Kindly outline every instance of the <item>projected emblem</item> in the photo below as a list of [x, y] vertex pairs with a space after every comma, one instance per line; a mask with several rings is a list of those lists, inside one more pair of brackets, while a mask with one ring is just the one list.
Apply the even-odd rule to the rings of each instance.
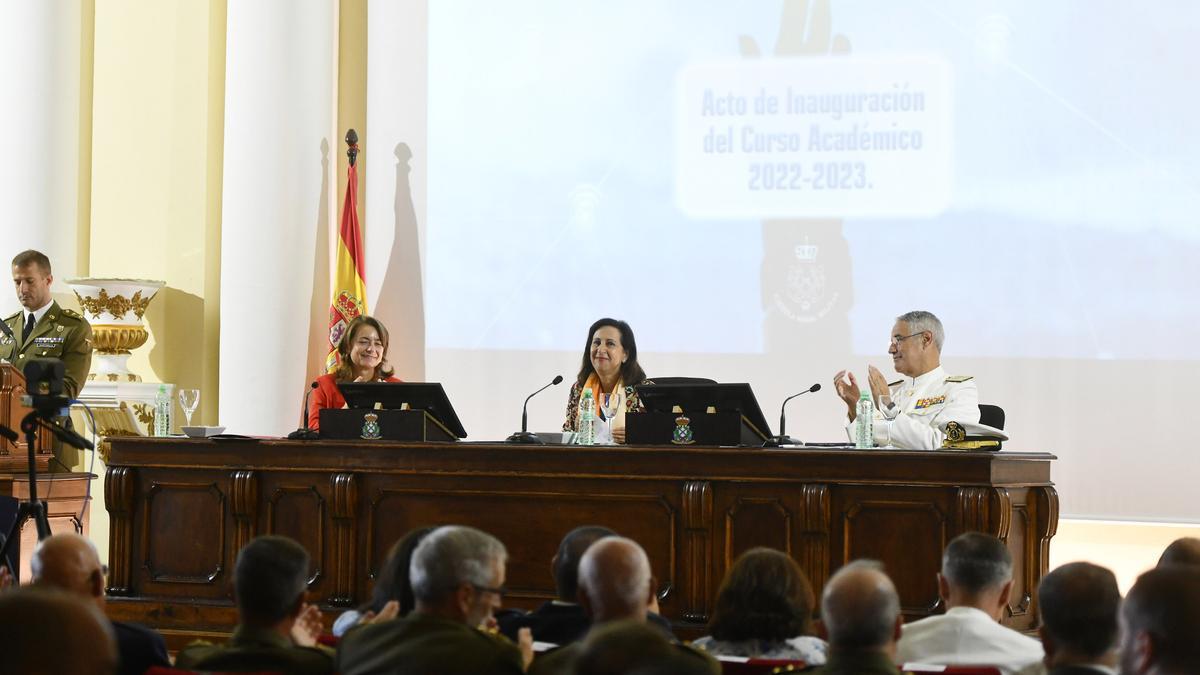
[[827, 315], [838, 299], [838, 293], [828, 293], [825, 266], [816, 263], [819, 253], [819, 246], [809, 243], [807, 236], [803, 243], [794, 246], [794, 260], [788, 268], [784, 288], [774, 295], [774, 302], [783, 314], [795, 321], [807, 323], [815, 321]]
[[364, 414], [364, 420], [360, 436], [364, 440], [376, 440], [382, 438], [381, 433], [381, 428], [378, 422], [378, 415], [372, 412]]
[[681, 445], [694, 444], [693, 432], [690, 426], [690, 418], [681, 415], [675, 419], [676, 426], [672, 435], [672, 444]]

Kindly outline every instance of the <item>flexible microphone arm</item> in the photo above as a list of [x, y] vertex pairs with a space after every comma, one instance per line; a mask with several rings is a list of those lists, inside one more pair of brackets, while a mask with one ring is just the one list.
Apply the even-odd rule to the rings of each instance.
[[522, 415], [521, 430], [511, 435], [506, 440], [506, 442], [514, 443], [533, 444], [544, 444], [541, 438], [527, 430], [527, 406], [529, 401], [535, 396], [550, 387], [560, 384], [564, 379], [562, 375], [557, 375], [551, 382], [535, 391], [526, 398], [523, 405]]
[[781, 405], [779, 431], [778, 435], [769, 439], [764, 443], [763, 447], [779, 447], [783, 445], [793, 445], [800, 443], [786, 435], [785, 428], [786, 421], [785, 414], [786, 404], [793, 399], [804, 394], [818, 391], [822, 388], [820, 383], [814, 383], [811, 387], [785, 398]]
[[315, 433], [310, 426], [309, 404], [311, 392], [318, 388], [318, 382], [314, 380], [310, 383], [310, 387], [306, 392], [303, 401], [303, 415], [304, 425], [288, 435], [288, 440], [311, 440], [317, 438]]

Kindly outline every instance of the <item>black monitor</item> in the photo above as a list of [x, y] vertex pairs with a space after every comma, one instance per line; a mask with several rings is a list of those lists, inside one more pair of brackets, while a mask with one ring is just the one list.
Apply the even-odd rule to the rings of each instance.
[[636, 387], [640, 401], [647, 411], [671, 413], [677, 405], [685, 414], [700, 414], [705, 412], [711, 407], [721, 412], [736, 411], [764, 438], [771, 436], [769, 426], [748, 383], [689, 383], [643, 384]]
[[440, 383], [380, 382], [344, 382], [337, 385], [350, 408], [361, 409], [372, 409], [377, 407], [390, 410], [409, 409], [426, 411], [459, 438], [465, 438], [467, 434]]

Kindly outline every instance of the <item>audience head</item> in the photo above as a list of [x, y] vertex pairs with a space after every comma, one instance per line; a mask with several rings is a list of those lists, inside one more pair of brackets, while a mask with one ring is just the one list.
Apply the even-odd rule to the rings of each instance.
[[465, 526], [444, 526], [436, 529], [423, 539], [414, 551], [409, 571], [409, 575], [418, 611], [454, 619], [475, 627], [486, 621], [500, 604], [505, 580], [506, 549], [500, 541], [485, 532]]
[[754, 548], [742, 554], [730, 568], [718, 593], [709, 632], [718, 640], [735, 642], [751, 639], [781, 642], [790, 638], [809, 633], [814, 601], [813, 591], [808, 580], [796, 562], [786, 554], [770, 548]]
[[309, 576], [310, 556], [300, 544], [285, 536], [267, 535], [258, 537], [247, 544], [238, 554], [235, 566], [235, 593], [242, 623], [260, 627], [277, 627], [281, 623], [295, 618], [303, 607]]
[[1194, 673], [1200, 672], [1200, 567], [1182, 565], [1167, 565], [1143, 573], [1127, 594], [1121, 613], [1121, 671], [1123, 675]]
[[884, 573], [882, 565], [876, 561], [858, 560], [845, 565], [834, 574], [824, 588], [821, 603], [822, 623], [832, 650], [842, 652], [856, 652], [877, 651], [893, 655], [902, 624], [898, 594], [890, 578]]
[[117, 671], [118, 653], [112, 626], [95, 604], [74, 594], [43, 587], [23, 587], [0, 593], [0, 650], [4, 671], [26, 675], [57, 675], [64, 673], [87, 675], [109, 675]]
[[602, 318], [593, 323], [589, 329], [583, 354], [581, 368], [577, 376], [577, 383], [582, 387], [592, 373], [596, 372], [603, 376], [610, 374], [619, 374], [621, 380], [625, 385], [632, 386], [646, 379], [645, 373], [638, 361], [637, 347], [633, 332], [628, 323], [610, 318]]
[[387, 360], [389, 341], [388, 331], [380, 321], [368, 315], [360, 315], [349, 322], [337, 348], [339, 364], [335, 372], [335, 380], [340, 381], [354, 381], [362, 369], [371, 369], [373, 373], [371, 377], [375, 380], [391, 377], [394, 373]]
[[597, 625], [588, 635], [582, 644], [580, 656], [576, 663], [575, 675], [624, 675], [645, 670], [649, 672], [679, 673], [674, 662], [675, 650], [660, 630], [635, 620], [623, 620]]
[[389, 551], [373, 588], [371, 601], [361, 611], [380, 612], [388, 602], [395, 600], [399, 605], [399, 616], [407, 615], [415, 608], [415, 601], [409, 575], [409, 570], [414, 551], [420, 542], [436, 528], [422, 527], [410, 531], [395, 543]]
[[977, 532], [969, 532], [954, 538], [945, 549], [939, 579], [939, 589], [948, 607], [969, 606], [985, 611], [998, 620], [1002, 617], [1007, 605], [1011, 588], [1013, 562], [1011, 554], [1005, 544], [993, 536]]
[[1062, 665], [1099, 663], [1109, 657], [1116, 645], [1118, 633], [1118, 616], [1121, 599], [1115, 576], [1110, 570], [1090, 563], [1076, 562], [1058, 567], [1043, 578], [1038, 588], [1038, 606], [1042, 624], [1039, 630], [1045, 650], [1047, 665], [1051, 667]]
[[604, 537], [615, 536], [615, 532], [607, 528], [599, 526], [581, 526], [570, 531], [562, 540], [552, 562], [552, 566], [558, 600], [575, 603], [578, 599], [578, 573], [579, 563], [586, 550], [596, 541]]
[[32, 581], [37, 584], [57, 588], [90, 599], [103, 606], [105, 581], [104, 572], [96, 549], [90, 540], [76, 533], [62, 533], [49, 537], [38, 544], [30, 561]]
[[1171, 565], [1195, 565], [1200, 566], [1200, 538], [1184, 537], [1173, 541], [1163, 552], [1158, 562], [1158, 566]]
[[579, 564], [579, 601], [596, 623], [629, 619], [644, 621], [653, 595], [653, 580], [647, 555], [639, 544], [628, 538], [610, 536], [599, 539], [587, 549]]

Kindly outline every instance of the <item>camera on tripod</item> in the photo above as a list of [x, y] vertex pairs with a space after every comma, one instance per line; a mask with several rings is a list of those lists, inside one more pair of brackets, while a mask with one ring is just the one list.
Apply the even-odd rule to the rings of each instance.
[[27, 393], [22, 398], [22, 404], [34, 410], [38, 416], [47, 419], [57, 416], [71, 404], [65, 393], [64, 381], [66, 368], [60, 359], [41, 359], [32, 359], [25, 364], [24, 371]]

